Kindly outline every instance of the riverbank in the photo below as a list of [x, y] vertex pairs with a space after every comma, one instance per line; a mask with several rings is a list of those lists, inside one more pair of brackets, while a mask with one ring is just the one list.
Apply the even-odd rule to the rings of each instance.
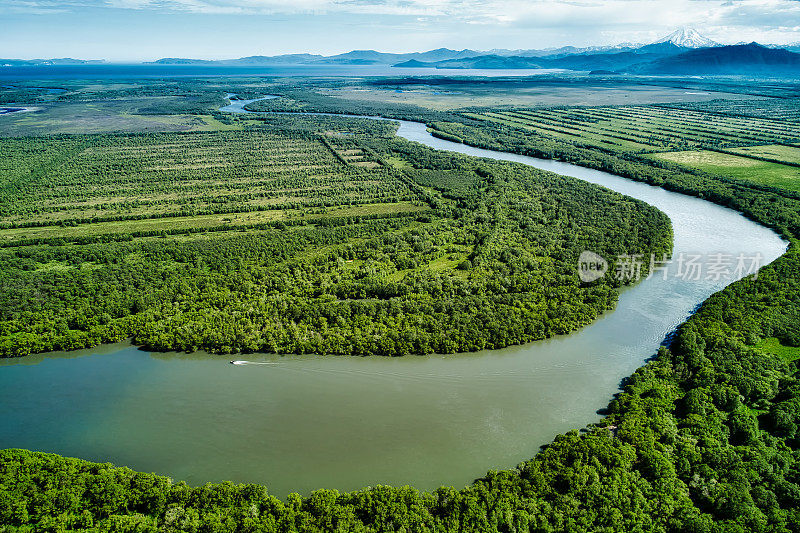
[[[347, 490], [383, 483], [433, 489], [443, 484], [463, 486], [489, 467], [510, 467], [529, 457], [560, 433], [601, 420], [596, 409], [607, 404], [619, 387], [707, 297], [732, 281], [728, 279], [691, 281], [676, 276], [675, 265], [665, 276], [657, 275], [622, 293], [615, 311], [570, 335], [502, 350], [456, 355], [391, 359], [258, 356], [253, 360], [281, 364], [258, 367], [236, 367], [213, 355], [149, 354], [127, 347], [106, 355], [91, 355], [68, 361], [44, 357], [39, 365], [22, 367], [14, 361], [4, 362], [5, 388], [18, 419], [39, 421], [38, 425], [7, 425], [2, 443], [120, 462], [141, 470], [162, 472], [194, 484], [224, 479], [269, 483], [272, 492], [281, 496], [293, 491], [307, 493], [322, 486]], [[532, 165], [602, 185], [656, 206], [672, 219], [675, 254], [710, 254], [720, 250], [745, 254], [761, 253], [766, 262], [780, 255], [786, 245], [775, 234], [732, 211], [695, 198], [580, 167], [496, 152], [487, 156]], [[422, 123], [402, 122], [397, 133], [406, 139], [482, 157], [488, 152], [433, 138]], [[34, 383], [57, 379], [56, 396], [39, 394]], [[76, 412], [52, 411], [54, 403]], [[207, 432], [210, 419], [221, 431]], [[155, 440], [162, 443], [158, 450], [146, 444]], [[90, 419], [76, 413], [94, 413]]]
[[[293, 494], [285, 502], [268, 495], [266, 486], [217, 484], [192, 489], [164, 478], [48, 455], [15, 450], [0, 452], [0, 484], [6, 479], [8, 499], [26, 510], [22, 519], [14, 507], [0, 512], [13, 525], [62, 523], [95, 520], [94, 524], [125, 523], [153, 529], [187, 520], [219, 529], [219, 523], [264, 530], [482, 531], [551, 530], [594, 531], [728, 531], [791, 530], [800, 524], [796, 454], [791, 425], [777, 424], [791, 404], [797, 366], [760, 351], [754, 344], [760, 336], [779, 336], [786, 343], [797, 329], [791, 318], [800, 310], [797, 248], [793, 248], [754, 277], [731, 285], [705, 302], [701, 310], [682, 326], [672, 347], [625, 379], [625, 391], [609, 405], [609, 416], [583, 434], [572, 432], [550, 441], [544, 450], [515, 469], [493, 471], [461, 490], [444, 487], [427, 494], [408, 487], [378, 487], [347, 493], [322, 489], [306, 499]], [[724, 223], [744, 219], [739, 215], [708, 228], [717, 218], [691, 218], [709, 202], [677, 195], [689, 201], [674, 213], [676, 235], [687, 229], [707, 250], [740, 242]], [[481, 418], [482, 411], [474, 409], [521, 389], [536, 385], [504, 378], [496, 396], [480, 396], [487, 383], [479, 380], [468, 388], [479, 395], [476, 407], [449, 392], [458, 378], [431, 384], [442, 394], [419, 407], [419, 414], [449, 403], [459, 412], [469, 412], [471, 418]], [[666, 294], [664, 300], [632, 299], [635, 321], [622, 324], [626, 329], [612, 329], [597, 340], [622, 340], [670, 309], [676, 295]], [[396, 390], [413, 395], [392, 372], [374, 396], [354, 397], [350, 403], [338, 394], [323, 395], [329, 405], [341, 402], [345, 413], [330, 424], [363, 414], [358, 408]], [[499, 403], [493, 417], [480, 427], [460, 427], [458, 438], [484, 439], [487, 450], [474, 452], [484, 459], [491, 450], [505, 404]], [[618, 358], [613, 346], [588, 361], [587, 374], [593, 380]], [[548, 411], [548, 404], [516, 396], [508, 399], [526, 412]], [[493, 353], [483, 377], [494, 378], [507, 367], [501, 353]], [[346, 467], [359, 471], [364, 454], [376, 442], [368, 440], [356, 443], [356, 457]], [[567, 399], [585, 392], [582, 383], [576, 380], [556, 383]], [[382, 414], [386, 426], [414, 407], [396, 406]], [[629, 365], [638, 365], [646, 351], [639, 344], [623, 356]], [[418, 439], [449, 421], [446, 412], [419, 431]], [[241, 436], [227, 433], [221, 447], [226, 458], [235, 457], [230, 448]], [[628, 294], [658, 283], [658, 276], [622, 294], [621, 308]], [[296, 474], [314, 470], [318, 466], [312, 460], [298, 465]], [[158, 407], [143, 416], [151, 417], [172, 402], [160, 396]], [[516, 376], [525, 378], [537, 370], [526, 364]], [[248, 403], [243, 412], [264, 412], [266, 407]], [[210, 396], [231, 386], [215, 380]], [[380, 421], [372, 421], [367, 438], [384, 427]], [[137, 406], [140, 395], [134, 389], [126, 408]], [[520, 417], [509, 428], [528, 426], [532, 421]], [[674, 194], [639, 183], [657, 196]], [[390, 363], [404, 364], [431, 358], [403, 358]], [[385, 462], [400, 461], [387, 446]], [[369, 358], [355, 361], [363, 366], [385, 359]], [[161, 396], [172, 384], [154, 384]], [[460, 358], [444, 361], [451, 373]], [[114, 501], [89, 495], [114, 493]], [[298, 442], [315, 442], [306, 431]], [[733, 212], [714, 206], [721, 218]], [[568, 360], [554, 368], [575, 369]], [[533, 352], [524, 355], [528, 363], [537, 360]], [[177, 449], [173, 458], [184, 455], [188, 447]], [[291, 404], [305, 395], [293, 391]], [[236, 412], [235, 408], [220, 415], [220, 420]], [[544, 373], [545, 386], [555, 375]], [[308, 415], [301, 409], [295, 423]], [[529, 456], [537, 451], [531, 441]], [[747, 220], [745, 227], [759, 227]]]

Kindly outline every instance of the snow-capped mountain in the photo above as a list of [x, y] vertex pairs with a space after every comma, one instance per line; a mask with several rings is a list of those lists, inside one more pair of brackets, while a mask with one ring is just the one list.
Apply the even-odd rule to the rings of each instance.
[[494, 49], [483, 52], [488, 55], [496, 55], [505, 57], [510, 56], [532, 57], [555, 56], [564, 56], [578, 54], [584, 54], [607, 53], [617, 51], [624, 51], [636, 49], [644, 45], [640, 43], [625, 42], [620, 44], [610, 45], [599, 45], [583, 47], [566, 46], [560, 47], [552, 47], [540, 49]]
[[697, 31], [691, 28], [683, 27], [656, 41], [652, 44], [671, 43], [677, 46], [685, 48], [701, 48], [721, 46], [720, 44], [699, 34]]
[[[791, 43], [783, 44], [769, 44], [763, 45], [769, 48], [776, 49], [780, 49], [780, 48], [797, 53], [800, 52], [800, 41]], [[747, 44], [745, 43], [736, 43], [739, 44]]]

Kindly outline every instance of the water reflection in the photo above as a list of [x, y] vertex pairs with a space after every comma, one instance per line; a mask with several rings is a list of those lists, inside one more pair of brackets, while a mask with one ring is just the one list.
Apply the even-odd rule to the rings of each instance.
[[[655, 352], [665, 337], [711, 294], [729, 281], [687, 281], [671, 275], [653, 278], [622, 292], [617, 309], [572, 335], [495, 351], [456, 355], [399, 358], [254, 355], [235, 357], [271, 365], [230, 365], [231, 357], [203, 354], [150, 354], [125, 344], [63, 354], [51, 354], [0, 362], [0, 403], [5, 407], [0, 422], [0, 447], [24, 447], [128, 465], [138, 470], [154, 471], [194, 483], [228, 480], [265, 483], [277, 496], [327, 487], [348, 490], [381, 483], [432, 489], [443, 484], [463, 486], [490, 468], [509, 468], [530, 457], [556, 434], [594, 422], [622, 381]], [[471, 148], [431, 137], [422, 124], [402, 122], [397, 134], [436, 148], [519, 162], [597, 183], [655, 205], [672, 219], [676, 253], [762, 253], [765, 263], [778, 257], [787, 246], [777, 235], [734, 212], [710, 203], [582, 167]]]

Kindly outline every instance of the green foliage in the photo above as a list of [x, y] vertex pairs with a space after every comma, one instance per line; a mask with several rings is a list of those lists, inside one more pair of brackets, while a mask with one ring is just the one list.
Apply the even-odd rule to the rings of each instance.
[[[103, 215], [87, 220], [65, 219], [77, 227], [50, 227], [59, 238], [11, 242], [0, 254], [0, 355], [15, 356], [57, 349], [75, 349], [128, 338], [153, 350], [393, 355], [460, 352], [504, 347], [563, 334], [587, 324], [616, 303], [618, 282], [611, 277], [586, 286], [577, 278], [577, 256], [587, 248], [611, 258], [630, 253], [667, 253], [671, 234], [668, 219], [651, 207], [597, 187], [510, 163], [487, 163], [454, 154], [442, 154], [402, 140], [355, 136], [302, 136], [254, 131], [233, 133], [114, 136], [16, 140], [15, 156], [29, 164], [9, 173], [7, 215], [18, 217], [47, 205], [74, 211], [73, 196], [128, 195], [141, 214]], [[311, 214], [253, 226], [221, 225], [213, 236], [195, 236], [190, 223], [205, 231], [199, 214], [160, 234], [158, 229], [134, 230], [136, 217], [170, 218], [167, 206], [191, 199], [193, 191], [214, 210], [241, 214], [249, 206], [238, 197], [293, 196], [293, 204]], [[196, 153], [217, 153], [235, 143], [276, 155], [224, 158], [211, 178], [203, 179], [207, 168], [183, 169]], [[347, 204], [359, 201], [383, 203], [411, 199], [432, 209], [352, 217]], [[22, 218], [5, 235], [45, 230]], [[151, 191], [170, 196], [159, 210], [141, 197]], [[123, 225], [105, 226], [99, 221], [111, 218], [131, 221]], [[97, 228], [124, 228], [125, 233], [99, 233]], [[223, 191], [241, 190], [232, 201], [219, 194]], [[307, 173], [296, 168], [303, 162], [316, 167]], [[336, 209], [313, 215], [320, 204]], [[176, 170], [147, 171], [154, 164]], [[386, 160], [404, 161], [399, 170]], [[28, 150], [43, 154], [38, 163]], [[187, 238], [171, 237], [185, 231]]]
[[579, 107], [540, 109], [521, 109], [464, 114], [469, 117], [544, 134], [546, 136], [598, 148], [615, 151], [645, 152], [659, 150], [683, 150], [695, 148], [717, 149], [740, 145], [776, 142], [790, 142], [800, 140], [800, 129], [795, 124], [753, 117], [735, 117], [685, 109], [673, 109], [662, 106], [617, 106], [613, 107]]
[[[344, 494], [327, 489], [277, 500], [261, 486], [224, 483], [194, 487], [124, 468], [20, 450], [0, 451], [0, 531], [348, 531], [572, 531], [713, 532], [800, 531], [800, 372], [796, 358], [781, 355], [800, 348], [800, 244], [796, 239], [783, 257], [713, 296], [679, 330], [672, 344], [627, 380], [623, 391], [609, 404], [606, 418], [584, 431], [564, 434], [516, 469], [489, 473], [461, 491], [445, 486], [431, 493], [381, 486]], [[423, 288], [437, 305], [470, 300], [471, 294], [452, 291], [479, 287], [494, 297], [477, 303], [515, 310], [515, 287], [531, 290], [532, 275], [544, 275], [546, 291], [531, 301], [548, 300], [564, 288], [568, 300], [588, 288], [577, 288], [559, 268], [575, 260], [568, 254], [588, 242], [601, 242], [608, 254], [627, 234], [618, 229], [650, 212], [642, 206], [589, 186], [509, 165], [476, 162], [395, 142], [363, 141], [358, 146], [433, 207], [430, 213], [417, 216], [280, 232], [271, 230], [254, 240], [245, 235], [227, 240], [149, 240], [86, 246], [27, 247], [4, 251], [5, 298], [0, 308], [23, 312], [28, 308], [54, 310], [52, 317], [68, 312], [65, 302], [82, 301], [81, 288], [103, 279], [119, 291], [118, 275], [147, 277], [139, 288], [146, 297], [178, 306], [188, 300], [199, 309], [226, 308], [237, 289], [261, 286], [267, 272], [282, 275], [281, 288], [303, 297], [320, 287], [341, 286], [353, 292], [344, 300], [365, 309], [373, 302], [392, 302], [370, 291], [389, 287], [385, 280], [401, 279], [403, 287]], [[709, 199], [736, 209], [794, 239], [800, 237], [797, 201], [792, 194], [689, 173], [610, 150], [592, 150], [551, 138], [534, 137], [508, 125], [486, 127], [465, 118], [435, 123], [440, 134], [481, 146], [567, 160]], [[597, 218], [597, 226], [580, 219], [605, 202], [616, 202], [619, 218]], [[62, 275], [78, 276], [54, 287], [79, 292], [52, 299], [41, 281]], [[648, 239], [625, 242], [623, 246], [662, 247], [664, 231], [650, 230]], [[505, 331], [480, 326], [481, 331], [502, 331], [506, 340], [516, 334], [526, 316], [514, 315]], [[169, 293], [148, 292], [159, 277], [171, 279]], [[133, 267], [140, 257], [157, 266], [145, 274]], [[13, 287], [46, 268], [36, 285]], [[434, 275], [442, 258], [459, 267]], [[572, 317], [547, 313], [552, 326]], [[233, 277], [227, 292], [219, 293], [221, 278]], [[377, 314], [356, 324], [377, 324], [385, 314]], [[593, 286], [600, 296], [613, 287]], [[262, 276], [249, 281], [235, 276], [256, 274]], [[204, 294], [198, 308], [192, 294]], [[336, 258], [336, 269], [321, 267]], [[45, 337], [28, 332], [30, 342]], [[89, 311], [102, 302], [87, 302]]]
[[[661, 349], [659, 357], [636, 372], [609, 408], [609, 415], [583, 435], [573, 432], [559, 437], [531, 460], [513, 470], [492, 472], [462, 490], [444, 487], [427, 494], [405, 487], [377, 487], [344, 494], [328, 490], [317, 491], [305, 498], [290, 494], [285, 502], [269, 495], [264, 487], [254, 485], [210, 484], [195, 489], [159, 476], [58, 456], [18, 450], [0, 451], [0, 521], [10, 531], [73, 529], [97, 531], [722, 531], [796, 531], [800, 526], [800, 471], [797, 466], [798, 451], [799, 377], [797, 365], [765, 354], [749, 344], [748, 335], [774, 335], [785, 339], [795, 333], [800, 302], [800, 252], [795, 244], [786, 256], [714, 297], [682, 327], [671, 350]], [[783, 290], [775, 301], [764, 297], [775, 294], [776, 284]]]
[[214, 213], [246, 212], [340, 205], [393, 202], [414, 199], [407, 186], [382, 167], [370, 168], [342, 162], [336, 152], [359, 146], [357, 142], [348, 138], [329, 137], [305, 131], [286, 132], [285, 128], [281, 131], [216, 132], [177, 134], [141, 134], [91, 135], [3, 139], [0, 143], [3, 159], [0, 163], [0, 222], [9, 227], [23, 227], [81, 224], [105, 221], [134, 220]]
[[[380, 116], [399, 119], [418, 120], [440, 120], [451, 115], [447, 113], [436, 111], [414, 105], [393, 103], [389, 104], [374, 101], [346, 99], [324, 94], [318, 90], [316, 81], [308, 82], [297, 81], [284, 83], [269, 92], [281, 98], [265, 100], [254, 102], [246, 106], [247, 110], [259, 112], [286, 112], [291, 113], [304, 112]], [[329, 88], [335, 88], [348, 85], [347, 81], [339, 82], [329, 81], [325, 85]]]
[[772, 121], [778, 125], [782, 123], [794, 124], [800, 124], [800, 101], [796, 98], [774, 98], [776, 99], [740, 100], [715, 100], [704, 102], [698, 102], [674, 104], [663, 104], [659, 106], [666, 109], [689, 110], [705, 113], [731, 117], [760, 118]]
[[665, 162], [654, 161], [646, 156], [622, 151], [590, 149], [574, 143], [541, 136], [532, 136], [527, 132], [511, 126], [477, 123], [465, 118], [462, 122], [435, 122], [430, 125], [434, 128], [433, 134], [450, 139], [456, 138], [462, 142], [482, 148], [507, 151], [537, 157], [560, 160], [660, 186], [673, 191], [700, 197], [741, 212], [750, 218], [788, 237], [800, 235], [800, 202], [795, 192], [777, 188], [742, 182], [732, 179], [700, 173], [689, 173], [686, 168]]

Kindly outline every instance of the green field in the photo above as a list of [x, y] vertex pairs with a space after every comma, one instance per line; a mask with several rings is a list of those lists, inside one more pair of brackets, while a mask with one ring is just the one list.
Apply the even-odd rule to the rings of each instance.
[[383, 80], [376, 80], [369, 84], [354, 84], [344, 87], [321, 90], [322, 94], [353, 102], [377, 102], [391, 105], [406, 104], [442, 111], [476, 107], [527, 106], [636, 105], [664, 102], [688, 102], [718, 98], [752, 99], [754, 97], [723, 92], [706, 92], [702, 94], [677, 87], [652, 84], [646, 85], [628, 82], [617, 83], [610, 87], [605, 87], [596, 81], [586, 83], [542, 81], [528, 79], [523, 81], [499, 80], [491, 84], [470, 82], [467, 78], [460, 83], [437, 84], [437, 80], [423, 80], [403, 80], [415, 82], [393, 84]]
[[756, 345], [756, 347], [766, 353], [775, 355], [789, 362], [800, 359], [800, 347], [794, 346], [788, 346], [781, 343], [779, 339], [773, 337], [764, 339]]
[[468, 117], [532, 131], [551, 138], [612, 150], [642, 152], [662, 150], [666, 148], [681, 149], [711, 147], [727, 147], [772, 142], [793, 142], [800, 139], [800, 126], [787, 124], [779, 125], [772, 121], [754, 117], [728, 117], [686, 110], [678, 110], [653, 106], [619, 106], [615, 107], [586, 107], [502, 110], [478, 113], [464, 113]]
[[538, 120], [531, 118], [528, 112], [487, 112], [482, 114], [464, 113], [467, 117], [485, 120], [527, 130], [548, 137], [571, 142], [578, 142], [593, 146], [624, 150], [645, 150], [652, 149], [652, 145], [640, 141], [629, 135], [623, 136], [606, 131], [602, 131], [578, 128], [559, 120], [555, 121], [549, 120]]
[[725, 99], [716, 99], [706, 102], [690, 102], [666, 104], [661, 107], [674, 109], [689, 110], [705, 113], [709, 113], [735, 117], [754, 117], [766, 119], [777, 125], [784, 124], [800, 125], [800, 104], [796, 97], [796, 88], [794, 84], [788, 84], [782, 89], [790, 91], [789, 97], [784, 93], [781, 98], [759, 99], [750, 100], [744, 99], [735, 100]]
[[163, 131], [202, 131], [229, 128], [209, 115], [211, 111], [224, 104], [225, 100], [215, 100], [213, 104], [204, 104], [198, 107], [197, 111], [203, 110], [204, 114], [191, 113], [196, 110], [180, 97], [153, 97], [149, 98], [110, 99], [87, 101], [47, 102], [37, 105], [37, 111], [3, 116], [0, 122], [0, 136], [20, 136], [53, 134], [57, 133], [74, 134], [99, 133], [126, 131], [156, 132]]
[[800, 164], [800, 147], [796, 146], [778, 145], [765, 145], [761, 146], [748, 146], [729, 150], [743, 155], [776, 160], [780, 162], [793, 163]]
[[695, 151], [671, 152], [651, 154], [652, 158], [679, 164], [683, 166], [699, 170], [724, 177], [732, 178], [792, 190], [800, 190], [800, 168], [776, 163], [767, 162], [745, 157], [710, 151]]
[[75, 136], [58, 139], [0, 139], [0, 146], [5, 156], [0, 164], [0, 170], [8, 181], [25, 185], [22, 190], [0, 190], [5, 200], [0, 208], [0, 224], [23, 224], [35, 220], [37, 225], [129, 220], [198, 214], [230, 213], [326, 206], [409, 201], [414, 198], [407, 185], [367, 154], [351, 138], [289, 137], [261, 131], [182, 134]]
[[244, 78], [230, 84], [200, 80], [133, 80], [121, 82], [90, 80], [26, 81], [0, 86], [0, 102], [35, 107], [37, 111], [2, 116], [0, 122], [0, 137], [126, 132], [210, 131], [240, 129], [252, 123], [246, 119], [232, 120], [216, 111], [227, 102], [225, 93], [234, 92], [247, 96], [261, 95], [268, 85], [263, 80]]
[[[392, 138], [392, 125], [329, 117], [222, 117], [208, 109], [224, 90], [279, 91], [284, 97], [253, 106], [265, 111], [365, 112], [427, 121], [435, 133], [475, 146], [570, 162], [718, 203], [778, 232], [790, 245], [781, 258], [709, 297], [656, 353], [637, 354], [646, 364], [609, 390], [609, 402], [594, 423], [558, 436], [543, 448], [533, 442], [516, 469], [492, 470], [465, 487], [422, 492], [410, 487], [377, 486], [346, 493], [326, 489], [278, 500], [265, 486], [211, 483], [195, 488], [162, 476], [26, 450], [0, 450], [0, 531], [156, 531], [413, 532], [632, 531], [734, 533], [800, 530], [800, 202], [794, 192], [797, 167], [761, 161], [758, 156], [795, 163], [794, 152], [780, 143], [797, 144], [800, 106], [796, 81], [672, 79], [675, 89], [739, 91], [773, 98], [650, 106], [476, 109], [455, 113], [414, 106], [435, 95], [412, 94], [412, 104], [329, 96], [344, 86], [372, 89], [375, 80], [206, 80], [71, 84], [61, 97], [18, 89], [43, 105], [160, 98], [159, 103], [112, 116], [108, 120], [140, 132], [143, 122], [211, 116], [216, 132], [42, 136], [50, 126], [23, 125], [0, 146], [0, 216], [6, 236], [44, 230], [60, 236], [50, 242], [15, 241], [0, 248], [0, 357], [72, 349], [125, 339], [154, 350], [406, 355], [498, 348], [574, 331], [614, 305], [619, 288], [615, 283], [580, 284], [575, 272], [576, 255], [589, 247], [605, 256], [659, 253], [670, 249], [670, 222], [657, 210], [595, 186], [520, 166], [438, 152]], [[130, 234], [136, 224], [175, 224], [176, 234]], [[589, 90], [596, 81], [559, 81]], [[180, 103], [175, 94], [191, 96], [195, 110]], [[741, 156], [714, 152], [745, 148]], [[492, 82], [470, 79], [490, 92]]]
[[[0, 353], [11, 355], [88, 346], [132, 337], [136, 343], [158, 350], [400, 355], [409, 353], [452, 352], [495, 348], [565, 333], [588, 323], [615, 304], [619, 282], [611, 279], [583, 287], [572, 262], [588, 244], [610, 258], [631, 250], [668, 250], [669, 221], [655, 209], [592, 186], [525, 168], [436, 152], [394, 137], [393, 124], [333, 117], [291, 117], [282, 115], [263, 118], [239, 131], [81, 135], [1, 139], [0, 188]], [[555, 304], [561, 309], [556, 316], [547, 311]]]
[[0, 229], [0, 246], [32, 241], [60, 239], [68, 242], [81, 239], [124, 234], [137, 235], [148, 235], [156, 233], [175, 234], [202, 231], [224, 231], [245, 228], [257, 227], [278, 222], [312, 222], [341, 217], [365, 217], [420, 212], [428, 209], [427, 205], [422, 205], [409, 202], [382, 203], [340, 206], [327, 208], [311, 209], [282, 209], [252, 212], [171, 217], [78, 224], [71, 226], [49, 226]]

